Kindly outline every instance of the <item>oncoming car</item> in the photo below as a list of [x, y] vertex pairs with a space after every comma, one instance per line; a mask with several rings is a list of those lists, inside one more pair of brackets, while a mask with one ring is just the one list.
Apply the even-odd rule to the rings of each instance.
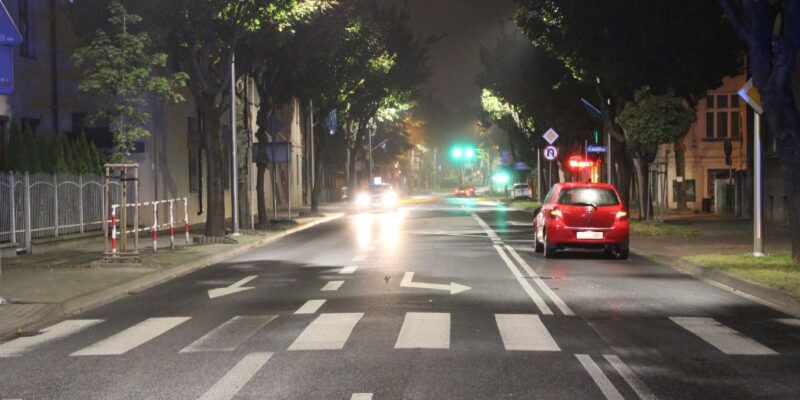
[[456, 197], [472, 197], [476, 195], [475, 188], [472, 186], [458, 186], [454, 191], [453, 195]]
[[365, 190], [359, 193], [358, 194], [355, 199], [355, 204], [358, 209], [364, 211], [389, 211], [396, 210], [399, 200], [391, 185], [385, 184], [380, 184], [376, 185], [371, 185]]
[[621, 260], [629, 258], [629, 217], [614, 186], [600, 183], [558, 183], [553, 186], [534, 218], [534, 238], [536, 252], [544, 252], [545, 258], [552, 258], [558, 250], [569, 248], [599, 248]]

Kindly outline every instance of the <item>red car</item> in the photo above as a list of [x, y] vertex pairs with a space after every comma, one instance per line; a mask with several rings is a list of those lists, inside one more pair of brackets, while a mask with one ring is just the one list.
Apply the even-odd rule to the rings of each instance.
[[629, 254], [629, 217], [614, 186], [609, 184], [597, 183], [559, 183], [554, 185], [546, 197], [542, 206], [537, 211], [534, 218], [534, 230], [535, 248], [537, 252], [544, 252], [545, 258], [552, 258], [558, 250], [566, 248], [599, 248], [621, 260], [627, 259]]
[[457, 187], [454, 191], [454, 193], [453, 193], [455, 197], [471, 197], [475, 196], [475, 188], [471, 186], [468, 186], [464, 187]]

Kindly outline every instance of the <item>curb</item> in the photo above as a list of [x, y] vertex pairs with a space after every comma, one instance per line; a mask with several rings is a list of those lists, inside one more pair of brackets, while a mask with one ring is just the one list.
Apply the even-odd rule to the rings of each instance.
[[119, 299], [131, 292], [141, 291], [158, 285], [237, 256], [251, 250], [279, 240], [291, 235], [308, 229], [343, 217], [345, 213], [336, 213], [305, 224], [291, 228], [248, 244], [239, 245], [227, 251], [208, 257], [154, 272], [130, 281], [121, 283], [107, 288], [73, 297], [57, 304], [53, 304], [40, 316], [30, 318], [32, 321], [22, 325], [0, 331], [0, 338], [9, 336], [20, 330], [30, 330], [57, 320], [67, 315], [82, 312]]
[[672, 262], [660, 257], [652, 255], [638, 249], [630, 248], [633, 253], [661, 265], [672, 268], [680, 272], [719, 284], [724, 286], [734, 293], [741, 294], [757, 299], [763, 304], [794, 317], [800, 318], [800, 301], [782, 292], [718, 270], [700, 265], [690, 261], [682, 259]]

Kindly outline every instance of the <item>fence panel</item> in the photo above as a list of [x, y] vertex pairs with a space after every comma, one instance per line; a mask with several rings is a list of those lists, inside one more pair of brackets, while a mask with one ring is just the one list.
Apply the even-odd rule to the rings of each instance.
[[[23, 247], [26, 242], [26, 226], [30, 226], [30, 237], [35, 238], [49, 237], [82, 232], [101, 230], [104, 216], [103, 179], [98, 175], [57, 174], [36, 173], [27, 175], [23, 173], [0, 173], [0, 243], [15, 242]], [[110, 182], [111, 205], [119, 201], [119, 182]]]

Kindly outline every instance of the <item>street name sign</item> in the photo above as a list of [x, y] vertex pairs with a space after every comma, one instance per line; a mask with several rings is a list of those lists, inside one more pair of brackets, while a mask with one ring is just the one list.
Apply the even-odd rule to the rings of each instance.
[[548, 146], [543, 149], [543, 155], [546, 160], [550, 161], [554, 161], [558, 156], [558, 148], [552, 145]]
[[544, 134], [543, 133], [543, 138], [551, 145], [557, 140], [559, 136], [557, 132], [551, 128]]
[[587, 147], [587, 151], [591, 153], [604, 153], [608, 151], [608, 147], [606, 146], [601, 146], [591, 145]]
[[758, 90], [755, 86], [752, 78], [746, 82], [738, 92], [739, 96], [758, 113], [762, 115], [763, 111], [761, 101], [761, 96]]

